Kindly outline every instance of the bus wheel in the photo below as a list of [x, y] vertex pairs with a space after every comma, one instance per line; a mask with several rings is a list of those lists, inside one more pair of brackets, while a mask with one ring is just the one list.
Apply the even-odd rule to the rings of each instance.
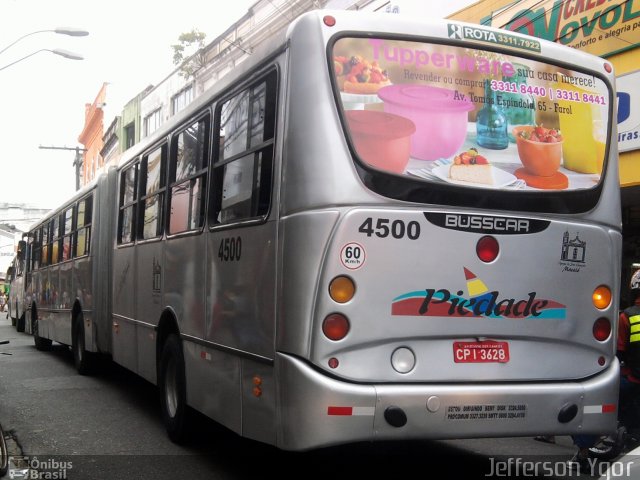
[[188, 427], [188, 408], [186, 404], [186, 387], [184, 357], [181, 342], [176, 334], [170, 334], [163, 346], [159, 368], [159, 383], [161, 406], [164, 425], [171, 440], [176, 443], [181, 443], [186, 440]]
[[[51, 340], [39, 336], [39, 332], [38, 327], [39, 322], [37, 318], [32, 318], [32, 330], [33, 334], [34, 342], [36, 349], [41, 351], [46, 350], [50, 348], [52, 344]], [[23, 322], [23, 332], [24, 330], [24, 320]], [[20, 318], [24, 318], [24, 315]]]
[[80, 375], [86, 375], [92, 373], [93, 361], [93, 357], [92, 353], [86, 351], [85, 346], [84, 323], [82, 312], [80, 313], [73, 323], [72, 340], [72, 349], [75, 367]]
[[25, 330], [25, 325], [26, 321], [25, 317], [25, 313], [23, 313], [17, 320], [16, 326], [16, 330], [19, 332], [24, 332]]

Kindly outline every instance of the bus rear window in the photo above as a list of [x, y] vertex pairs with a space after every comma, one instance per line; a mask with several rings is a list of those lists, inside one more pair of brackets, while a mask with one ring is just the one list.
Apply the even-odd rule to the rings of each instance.
[[455, 46], [376, 38], [341, 38], [334, 43], [332, 53], [334, 80], [347, 131], [358, 159], [371, 170], [402, 175], [448, 186], [516, 191], [565, 191], [591, 189], [599, 183], [603, 170], [611, 98], [605, 82], [597, 77], [554, 65], [509, 54]]

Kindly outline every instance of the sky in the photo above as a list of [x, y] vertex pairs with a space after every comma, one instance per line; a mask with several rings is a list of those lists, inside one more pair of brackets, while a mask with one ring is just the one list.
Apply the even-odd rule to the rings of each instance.
[[[206, 43], [212, 41], [246, 13], [256, 0], [237, 0], [221, 2], [217, 0], [185, 0], [169, 3], [152, 0], [112, 0], [98, 3], [85, 0], [0, 0], [0, 51], [25, 34], [62, 27], [71, 27], [90, 31], [86, 37], [72, 37], [51, 32], [42, 32], [27, 36], [0, 54], [0, 203], [22, 203], [44, 208], [54, 208], [75, 192], [74, 151], [43, 149], [38, 147], [76, 147], [84, 124], [85, 104], [92, 104], [103, 83], [108, 81], [105, 129], [121, 110], [123, 105], [151, 84], [157, 84], [174, 70], [171, 45], [177, 43], [180, 34], [196, 29], [206, 34]], [[3, 70], [6, 65], [41, 49], [64, 49], [83, 56], [84, 60], [70, 60], [44, 50]], [[403, 14], [413, 14], [426, 6], [424, 0], [397, 0], [403, 2]], [[468, 0], [449, 0], [446, 4], [447, 11], [437, 8], [444, 16], [474, 2]]]

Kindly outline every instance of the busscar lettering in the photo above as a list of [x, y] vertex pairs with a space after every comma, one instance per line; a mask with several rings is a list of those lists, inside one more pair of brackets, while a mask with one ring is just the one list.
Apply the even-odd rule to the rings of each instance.
[[428, 314], [430, 306], [449, 303], [447, 314], [451, 316], [456, 315], [465, 316], [469, 315], [476, 316], [488, 315], [499, 316], [511, 316], [519, 318], [534, 317], [540, 316], [542, 310], [548, 305], [548, 301], [536, 299], [536, 292], [529, 292], [527, 298], [523, 299], [509, 298], [498, 300], [499, 292], [493, 291], [481, 297], [468, 299], [461, 298], [463, 291], [458, 291], [454, 298], [448, 289], [425, 289], [426, 295], [419, 309], [419, 314], [424, 315]]
[[515, 232], [528, 233], [530, 226], [530, 222], [526, 219], [480, 216], [447, 214], [445, 217], [445, 226], [451, 228], [456, 228], [474, 230], [510, 231]]

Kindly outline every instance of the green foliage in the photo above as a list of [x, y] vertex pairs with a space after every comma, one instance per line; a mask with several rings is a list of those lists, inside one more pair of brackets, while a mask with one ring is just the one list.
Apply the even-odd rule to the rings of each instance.
[[186, 78], [188, 78], [204, 65], [204, 58], [203, 51], [206, 34], [195, 29], [188, 32], [182, 33], [178, 39], [179, 43], [171, 46], [173, 50], [173, 62], [175, 66], [181, 64], [181, 74]]

